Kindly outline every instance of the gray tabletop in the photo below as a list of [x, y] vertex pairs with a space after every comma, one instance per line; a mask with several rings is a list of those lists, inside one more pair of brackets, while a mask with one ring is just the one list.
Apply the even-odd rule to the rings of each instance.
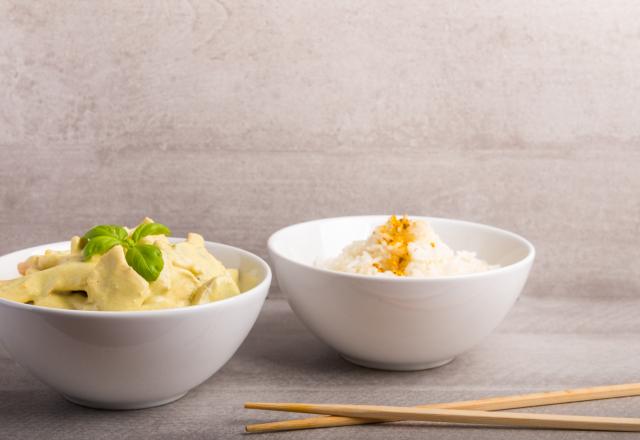
[[[241, 438], [244, 424], [285, 419], [290, 415], [242, 409], [244, 401], [287, 401], [408, 405], [638, 381], [638, 366], [640, 362], [640, 326], [637, 316], [640, 300], [632, 298], [609, 301], [607, 297], [584, 299], [570, 297], [549, 299], [524, 295], [518, 302], [504, 323], [479, 346], [444, 367], [420, 372], [384, 372], [359, 367], [348, 363], [304, 329], [283, 298], [276, 293], [267, 302], [253, 330], [241, 348], [226, 366], [206, 382], [175, 403], [153, 409], [121, 412], [91, 410], [69, 403], [32, 377], [4, 353], [0, 354], [0, 437], [16, 439], [109, 438]], [[549, 431], [408, 423], [323, 429], [271, 434], [254, 434], [259, 438], [363, 438], [470, 438], [598, 438], [609, 435], [616, 438], [631, 438], [634, 434]], [[538, 408], [534, 411], [585, 415], [638, 416], [639, 397]]]

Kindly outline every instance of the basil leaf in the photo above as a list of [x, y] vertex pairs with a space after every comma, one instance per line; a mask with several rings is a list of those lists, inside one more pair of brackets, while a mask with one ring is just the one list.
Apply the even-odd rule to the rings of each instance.
[[119, 240], [125, 240], [128, 236], [127, 230], [120, 226], [116, 225], [99, 225], [90, 229], [83, 237], [84, 238], [90, 240], [96, 237], [103, 236], [111, 237], [115, 238]]
[[83, 251], [84, 258], [88, 260], [94, 255], [99, 254], [103, 254], [109, 250], [113, 247], [122, 244], [120, 240], [116, 238], [107, 236], [97, 236], [91, 239], [90, 239], [84, 248]]
[[132, 240], [137, 243], [140, 239], [146, 236], [151, 235], [170, 235], [171, 233], [168, 227], [162, 224], [158, 223], [146, 223], [138, 226], [132, 235]]
[[149, 282], [155, 281], [158, 277], [164, 267], [164, 263], [160, 249], [153, 245], [142, 244], [138, 244], [135, 246], [130, 248], [125, 255], [127, 263], [140, 275]]

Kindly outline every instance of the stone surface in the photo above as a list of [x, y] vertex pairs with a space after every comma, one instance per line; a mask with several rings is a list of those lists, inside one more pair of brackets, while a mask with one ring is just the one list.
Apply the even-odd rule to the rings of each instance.
[[[121, 436], [229, 436], [250, 420], [271, 417], [242, 411], [239, 404], [247, 398], [382, 401], [408, 403], [633, 380], [638, 350], [637, 300], [640, 287], [640, 175], [640, 105], [640, 3], [631, 0], [444, 1], [245, 1], [241, 2], [117, 0], [106, 2], [0, 0], [0, 254], [40, 243], [64, 240], [100, 222], [134, 224], [146, 214], [171, 226], [177, 236], [196, 230], [212, 240], [236, 245], [265, 256], [268, 234], [287, 224], [320, 217], [394, 212], [459, 218], [491, 224], [521, 233], [537, 246], [538, 256], [523, 298], [506, 324], [485, 345], [441, 370], [406, 375], [377, 373], [348, 366], [315, 340], [290, 316], [276, 287], [260, 324], [266, 334], [254, 334], [226, 369], [178, 404], [140, 413], [99, 413], [67, 405], [4, 357], [0, 373], [0, 438], [7, 428], [13, 437], [33, 438], [38, 433], [60, 438], [99, 432]], [[421, 436], [422, 426], [380, 427], [308, 434], [315, 437]], [[437, 428], [439, 435], [462, 439], [467, 435], [510, 438], [514, 431]], [[631, 404], [622, 401], [580, 406], [576, 411], [627, 413]], [[565, 434], [547, 432], [534, 435], [560, 438]]]
[[[640, 327], [636, 318], [640, 300], [628, 299], [615, 303], [602, 299], [559, 299], [555, 301], [529, 296], [520, 299], [504, 323], [479, 346], [441, 368], [419, 372], [383, 372], [355, 366], [341, 359], [338, 354], [314, 338], [295, 317], [284, 300], [277, 298], [268, 300], [255, 328], [232, 360], [215, 375], [178, 402], [154, 409], [121, 412], [89, 410], [67, 402], [33, 378], [4, 354], [0, 352], [0, 437], [9, 439], [128, 438], [173, 439], [177, 438], [210, 439], [242, 438], [244, 424], [288, 419], [292, 415], [242, 409], [244, 401], [283, 401], [325, 403], [371, 403], [397, 405], [411, 405], [638, 381], [637, 366], [640, 362]], [[606, 433], [519, 430], [500, 428], [436, 426], [417, 423], [348, 427], [264, 435], [269, 438], [296, 439], [412, 439], [416, 438], [475, 439], [593, 439], [606, 437]], [[536, 412], [636, 417], [640, 397], [535, 408]], [[617, 439], [636, 438], [636, 434], [608, 434]]]
[[104, 220], [132, 224], [147, 214], [172, 226], [178, 234], [197, 229], [209, 238], [241, 246], [265, 256], [265, 240], [274, 229], [298, 221], [335, 215], [402, 212], [475, 220], [511, 229], [531, 239], [540, 251], [529, 293], [539, 295], [584, 295], [586, 286], [605, 286], [618, 295], [632, 295], [638, 289], [640, 212], [638, 172], [640, 133], [640, 41], [637, 25], [640, 3], [633, 1], [506, 1], [352, 1], [218, 2], [206, 0], [153, 2], [121, 0], [100, 4], [67, 0], [28, 2], [0, 0], [0, 227], [3, 232], [0, 252], [65, 238]]

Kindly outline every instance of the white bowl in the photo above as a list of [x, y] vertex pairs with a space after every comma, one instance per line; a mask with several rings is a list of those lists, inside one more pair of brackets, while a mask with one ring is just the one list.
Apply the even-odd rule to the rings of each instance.
[[[244, 250], [221, 244], [206, 242], [206, 248], [227, 266], [240, 269], [242, 288], [247, 290], [237, 296], [209, 304], [165, 310], [133, 312], [111, 312], [64, 310], [28, 305], [0, 299], [0, 340], [13, 359], [42, 381], [76, 403], [91, 407], [113, 409], [134, 409], [156, 406], [176, 400], [207, 379], [223, 366], [237, 350], [254, 324], [267, 294], [271, 280], [271, 270], [262, 259]], [[66, 241], [26, 249], [0, 257], [0, 280], [18, 277], [16, 265], [31, 255], [43, 253], [47, 249], [69, 249]]]
[[526, 282], [535, 254], [533, 245], [518, 235], [493, 227], [457, 220], [411, 216], [429, 221], [441, 238], [454, 249], [474, 251], [491, 264], [500, 264], [500, 268], [476, 274], [433, 278], [405, 278], [370, 276], [337, 272], [318, 268], [317, 261], [337, 256], [344, 247], [353, 241], [366, 239], [375, 226], [385, 223], [389, 216], [357, 216], [325, 219], [293, 225], [277, 231], [269, 238], [268, 247], [280, 288], [287, 296], [291, 307], [296, 314], [317, 337], [338, 351], [347, 360], [363, 366], [389, 370], [415, 370], [431, 368], [446, 364], [456, 356], [473, 347], [498, 326], [514, 303]]

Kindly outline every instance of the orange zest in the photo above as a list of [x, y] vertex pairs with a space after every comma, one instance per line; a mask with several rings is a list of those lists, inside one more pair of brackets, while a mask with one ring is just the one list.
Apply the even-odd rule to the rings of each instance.
[[389, 256], [384, 260], [374, 264], [378, 271], [383, 272], [389, 271], [399, 276], [404, 276], [406, 268], [412, 259], [408, 247], [409, 243], [414, 241], [415, 237], [412, 231], [412, 222], [408, 219], [406, 215], [399, 219], [394, 215], [385, 224], [377, 228], [377, 232], [379, 236], [378, 242], [385, 245], [389, 252]]

